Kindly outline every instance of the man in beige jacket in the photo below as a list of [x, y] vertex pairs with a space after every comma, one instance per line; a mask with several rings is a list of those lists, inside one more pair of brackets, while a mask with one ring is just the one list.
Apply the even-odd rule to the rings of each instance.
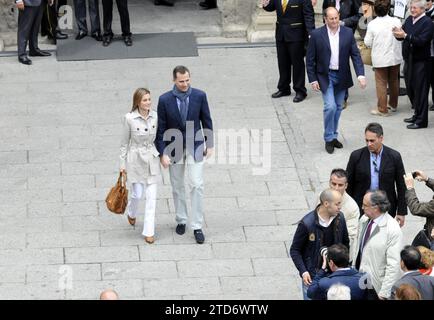
[[355, 254], [356, 247], [355, 242], [358, 231], [358, 226], [360, 214], [359, 208], [357, 204], [353, 198], [346, 193], [346, 191], [348, 184], [348, 179], [347, 174], [345, 170], [340, 168], [336, 168], [331, 171], [329, 183], [329, 187], [334, 190], [338, 191], [342, 195], [341, 208], [341, 212], [343, 213], [347, 226], [348, 234], [350, 242], [349, 254], [350, 260]]
[[402, 232], [398, 223], [394, 218], [387, 213], [389, 209], [390, 205], [385, 192], [381, 190], [377, 190], [373, 191], [369, 190], [365, 195], [363, 199], [363, 207], [364, 213], [359, 222], [359, 229], [357, 243], [357, 255], [353, 257], [353, 263], [360, 272], [365, 272], [368, 276], [366, 284], [368, 288], [368, 300], [385, 300], [390, 298], [392, 286], [401, 277], [400, 262], [400, 251], [402, 247]]

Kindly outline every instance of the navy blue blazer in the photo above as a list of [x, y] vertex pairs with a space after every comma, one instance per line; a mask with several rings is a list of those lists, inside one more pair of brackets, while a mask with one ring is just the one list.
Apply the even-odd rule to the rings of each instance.
[[[328, 87], [329, 81], [328, 77], [331, 53], [330, 43], [327, 28], [325, 25], [323, 27], [313, 30], [310, 37], [309, 42], [306, 59], [306, 65], [308, 77], [310, 83], [318, 81], [322, 92], [325, 93]], [[364, 66], [351, 28], [340, 26], [339, 39], [339, 83], [336, 89], [341, 90], [349, 88], [353, 86], [351, 71], [349, 62], [350, 56], [357, 76], [364, 76]]]
[[321, 269], [316, 275], [308, 289], [307, 294], [308, 297], [315, 300], [327, 300], [327, 293], [330, 287], [335, 284], [339, 283], [347, 286], [350, 288], [351, 296], [351, 300], [362, 300], [366, 299], [366, 295], [367, 293], [366, 289], [362, 289], [364, 281], [360, 279], [364, 276], [364, 273], [360, 273], [355, 269], [351, 268], [350, 270], [338, 270], [328, 275], [325, 270]]
[[[169, 91], [160, 96], [157, 109], [158, 117], [158, 127], [155, 141], [155, 145], [161, 157], [164, 154], [168, 155], [173, 162], [179, 162], [182, 158], [184, 150], [189, 149], [188, 151], [193, 155], [196, 161], [202, 161], [205, 147], [204, 140], [208, 149], [214, 147], [213, 134], [213, 126], [206, 95], [203, 91], [193, 88], [189, 99], [187, 121], [188, 124], [192, 124], [191, 128], [185, 125], [182, 121], [176, 98], [171, 91]], [[165, 140], [164, 136], [165, 132], [168, 136]], [[166, 131], [170, 129], [176, 129], [173, 131]], [[182, 142], [181, 139], [181, 132], [182, 134]], [[194, 144], [194, 151], [192, 147]]]

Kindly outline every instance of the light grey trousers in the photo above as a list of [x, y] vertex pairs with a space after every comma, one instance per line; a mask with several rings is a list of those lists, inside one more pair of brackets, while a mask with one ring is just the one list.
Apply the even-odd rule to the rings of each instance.
[[203, 222], [203, 161], [199, 162], [195, 162], [193, 157], [190, 154], [184, 155], [183, 162], [169, 165], [170, 178], [176, 214], [176, 222], [179, 224], [187, 224], [188, 216], [185, 186], [186, 184], [190, 187], [191, 213], [190, 225], [193, 230], [201, 229]]

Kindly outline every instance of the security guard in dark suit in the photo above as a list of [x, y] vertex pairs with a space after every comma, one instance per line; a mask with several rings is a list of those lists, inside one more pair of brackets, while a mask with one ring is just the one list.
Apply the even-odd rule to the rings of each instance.
[[305, 44], [311, 31], [315, 28], [314, 19], [314, 11], [310, 0], [262, 0], [262, 6], [267, 12], [276, 11], [277, 17], [276, 30], [275, 34], [279, 73], [278, 91], [272, 94], [272, 98], [277, 98], [291, 94], [291, 67], [293, 78], [293, 88], [297, 94], [292, 101], [297, 102], [304, 100], [307, 94], [305, 84], [305, 64], [304, 60]]

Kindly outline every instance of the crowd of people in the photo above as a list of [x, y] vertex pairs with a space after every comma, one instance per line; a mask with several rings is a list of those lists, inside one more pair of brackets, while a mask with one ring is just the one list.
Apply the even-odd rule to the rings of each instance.
[[[414, 180], [422, 181], [434, 191], [434, 180], [429, 178], [424, 172], [418, 170], [406, 174], [400, 152], [383, 145], [383, 127], [377, 123], [369, 123], [365, 129], [365, 139], [367, 146], [352, 152], [349, 159], [346, 170], [340, 168], [332, 170], [328, 188], [321, 193], [318, 206], [301, 219], [295, 232], [290, 250], [290, 255], [302, 279], [303, 298], [326, 300], [328, 291], [334, 285], [345, 285], [348, 289], [335, 289], [345, 298], [347, 290], [350, 299], [359, 300], [411, 299], [411, 297], [426, 300], [434, 300], [434, 274], [432, 270], [434, 263], [434, 198], [429, 202], [420, 202], [414, 190]], [[421, 233], [425, 236], [422, 241], [418, 235], [410, 246], [403, 247], [403, 228], [408, 205], [411, 214], [427, 218]]]
[[[367, 125], [364, 131], [366, 146], [352, 152], [346, 168], [333, 169], [330, 175], [329, 188], [321, 192], [318, 206], [302, 218], [298, 224], [290, 249], [290, 255], [302, 279], [302, 290], [304, 299], [353, 299], [358, 300], [413, 299], [434, 300], [434, 199], [425, 203], [419, 201], [414, 188], [414, 180], [422, 181], [434, 191], [434, 181], [419, 169], [407, 174], [400, 153], [383, 144], [384, 134], [382, 126], [374, 121]], [[161, 180], [161, 168], [169, 170], [176, 215], [176, 234], [184, 235], [188, 223], [198, 244], [204, 243], [203, 222], [203, 161], [213, 154], [213, 124], [205, 92], [190, 86], [190, 70], [184, 66], [176, 66], [173, 71], [173, 88], [159, 97], [157, 112], [151, 109], [151, 91], [145, 88], [138, 88], [133, 95], [132, 109], [124, 116], [120, 154], [120, 171], [127, 175], [132, 191], [126, 214], [129, 225], [135, 226], [140, 198], [146, 197], [144, 224], [142, 234], [146, 243], [155, 243], [155, 215], [158, 184]], [[325, 150], [330, 153], [344, 145], [337, 139], [340, 116], [347, 103], [349, 88], [353, 86], [350, 64], [351, 59], [361, 89], [366, 87], [364, 66], [354, 35], [362, 15], [358, 0], [338, 1], [324, 0], [324, 26], [315, 29], [313, 6], [311, 0], [262, 0], [264, 10], [277, 12], [276, 41], [279, 74], [278, 91], [272, 94], [273, 99], [291, 95], [291, 76], [295, 93], [293, 102], [298, 103], [306, 99], [305, 73], [313, 90], [321, 92], [324, 102], [324, 132]], [[367, 46], [372, 48], [372, 62], [375, 73], [377, 100], [377, 108], [371, 111], [372, 115], [386, 116], [398, 109], [400, 64], [404, 63], [404, 74], [407, 92], [415, 114], [404, 120], [410, 129], [426, 128], [428, 124], [428, 98], [430, 85], [434, 84], [433, 42], [434, 26], [431, 18], [434, 10], [431, 1], [413, 0], [409, 3], [410, 15], [403, 23], [398, 19], [389, 15], [391, 7], [390, 0], [376, 0], [373, 4], [375, 19], [368, 23], [364, 41]], [[32, 64], [25, 50], [29, 43], [29, 56], [47, 56], [51, 53], [39, 49], [37, 39], [43, 15], [42, 6], [59, 7], [53, 0], [15, 0], [19, 12], [18, 45], [18, 60], [24, 64]], [[110, 44], [114, 35], [111, 28], [112, 22], [113, 0], [103, 0], [103, 28], [101, 33], [98, 0], [89, 0], [88, 5], [91, 24], [90, 35], [105, 46]], [[403, 229], [408, 207], [413, 215], [425, 217], [426, 223], [411, 245], [403, 246]], [[127, 0], [117, 0], [123, 39], [127, 47], [132, 44]], [[89, 35], [86, 20], [86, 1], [76, 0], [74, 4], [78, 31], [76, 41]], [[66, 38], [58, 28], [50, 26], [50, 34], [55, 39]], [[187, 206], [186, 183], [190, 188], [191, 212], [189, 217]], [[215, 8], [215, 1], [204, 1], [199, 4], [206, 9]], [[174, 5], [167, 0], [155, 0], [155, 5]]]
[[[383, 127], [378, 123], [368, 123], [365, 129], [366, 146], [351, 153], [346, 169], [336, 168], [330, 174], [330, 188], [321, 193], [318, 206], [301, 219], [295, 232], [289, 253], [300, 274], [304, 299], [327, 299], [330, 289], [330, 298], [382, 300], [389, 299], [434, 299], [434, 277], [430, 276], [433, 263], [421, 255], [432, 256], [434, 248], [434, 200], [428, 203], [420, 203], [414, 190], [414, 179], [425, 182], [431, 189], [433, 181], [422, 172], [417, 170], [406, 174], [400, 153], [383, 144]], [[313, 23], [313, 6], [317, 1], [303, 0], [262, 0], [262, 6], [267, 11], [276, 11], [276, 43], [279, 74], [278, 91], [272, 94], [272, 99], [291, 95], [291, 74], [296, 95], [292, 102], [298, 103], [306, 99], [305, 68], [312, 89], [321, 93], [323, 98], [324, 138], [326, 152], [331, 153], [344, 146], [338, 139], [338, 130], [341, 111], [347, 107], [348, 89], [353, 86], [350, 59], [361, 88], [367, 87], [364, 65], [354, 34], [362, 26], [368, 26], [359, 33], [365, 45], [371, 49], [372, 65], [374, 69], [377, 98], [377, 107], [370, 111], [372, 115], [385, 117], [398, 110], [400, 68], [402, 64], [407, 93], [414, 111], [413, 117], [404, 119], [408, 129], [426, 128], [428, 124], [428, 97], [432, 74], [434, 51], [433, 42], [434, 26], [432, 18], [434, 9], [431, 1], [410, 0], [408, 4], [409, 16], [402, 22], [392, 14], [390, 0], [372, 0], [323, 1], [324, 25], [316, 29]], [[408, 206], [413, 215], [427, 217], [427, 222], [410, 246], [403, 246], [403, 229]], [[303, 52], [307, 55], [305, 66]]]
[[[341, 112], [348, 106], [348, 89], [353, 86], [350, 64], [351, 59], [361, 89], [366, 87], [364, 65], [354, 35], [357, 29], [367, 48], [371, 48], [370, 56], [374, 70], [377, 99], [377, 107], [371, 110], [372, 115], [386, 117], [397, 111], [398, 107], [400, 69], [403, 68], [406, 89], [414, 114], [409, 118], [403, 119], [409, 129], [419, 129], [428, 127], [428, 110], [434, 110], [434, 98], [432, 107], [428, 106], [429, 85], [434, 86], [434, 52], [433, 45], [434, 23], [434, 8], [431, 0], [411, 0], [408, 5], [409, 15], [402, 24], [399, 18], [392, 16], [391, 0], [344, 0], [323, 0], [324, 18], [324, 26], [315, 29], [313, 7], [317, 0], [262, 0], [263, 9], [267, 11], [275, 11], [277, 17], [275, 33], [279, 74], [278, 90], [272, 94], [273, 99], [291, 95], [291, 78], [292, 88], [296, 92], [293, 102], [298, 103], [306, 99], [305, 72], [307, 72], [308, 80], [313, 90], [321, 93], [324, 101], [324, 134], [325, 148], [328, 153], [333, 153], [335, 148], [342, 148], [343, 144], [337, 138]], [[304, 59], [306, 54], [306, 66]]]
[[[17, 35], [18, 51], [18, 61], [23, 64], [31, 66], [32, 62], [28, 56], [51, 56], [50, 52], [39, 49], [38, 42], [38, 36], [40, 28], [42, 35], [52, 39], [55, 44], [57, 40], [67, 39], [68, 35], [62, 32], [58, 26], [59, 8], [66, 5], [66, 0], [14, 0], [17, 8], [19, 10], [18, 19], [18, 31]], [[113, 40], [114, 34], [112, 30], [113, 10], [113, 0], [102, 0], [103, 17], [102, 26], [100, 21], [99, 0], [88, 0], [87, 2], [90, 21], [90, 36], [97, 41], [101, 41], [103, 46], [107, 48]], [[132, 46], [133, 44], [128, 6], [128, 0], [116, 0], [116, 3], [120, 18], [122, 38], [126, 46]], [[74, 0], [73, 3], [76, 24], [78, 31], [75, 39], [80, 40], [89, 35], [89, 29], [86, 22], [87, 17], [86, 0]], [[205, 10], [217, 8], [216, 0], [206, 0], [199, 3], [200, 8]], [[154, 0], [155, 5], [172, 6], [175, 4], [168, 0]], [[27, 45], [30, 49], [27, 55]]]

